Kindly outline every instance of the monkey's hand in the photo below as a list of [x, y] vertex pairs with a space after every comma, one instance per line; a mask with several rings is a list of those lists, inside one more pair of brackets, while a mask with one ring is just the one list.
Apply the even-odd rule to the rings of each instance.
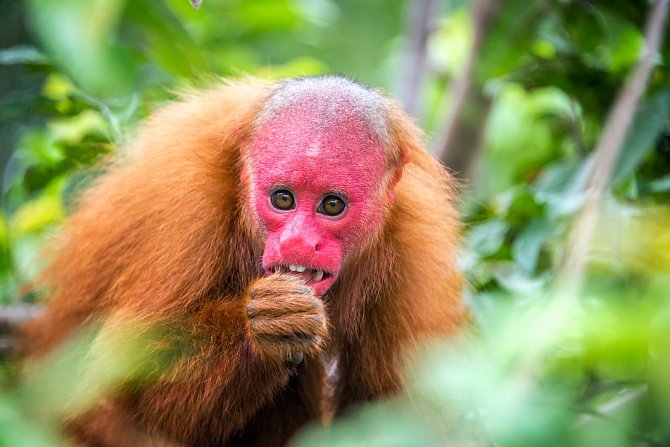
[[312, 294], [312, 290], [298, 278], [284, 274], [275, 274], [257, 280], [250, 285], [246, 309], [248, 333], [253, 343], [261, 354], [274, 361], [300, 363], [303, 355], [314, 355], [320, 352], [327, 336], [327, 320], [323, 302]]

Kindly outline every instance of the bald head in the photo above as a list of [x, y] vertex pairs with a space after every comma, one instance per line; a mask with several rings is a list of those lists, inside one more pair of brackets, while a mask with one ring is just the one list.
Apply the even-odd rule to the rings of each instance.
[[285, 80], [279, 86], [272, 96], [268, 99], [259, 116], [256, 124], [259, 129], [270, 120], [281, 115], [293, 114], [297, 111], [306, 112], [311, 119], [311, 125], [322, 128], [337, 126], [341, 120], [356, 120], [367, 133], [382, 146], [387, 147], [389, 140], [388, 115], [386, 99], [374, 90], [344, 78], [332, 76], [309, 77]]

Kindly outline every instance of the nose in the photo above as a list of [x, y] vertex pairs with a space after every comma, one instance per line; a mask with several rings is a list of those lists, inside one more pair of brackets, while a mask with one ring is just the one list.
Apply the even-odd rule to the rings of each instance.
[[279, 245], [282, 256], [295, 256], [301, 258], [307, 256], [313, 255], [321, 249], [322, 245], [322, 239], [317, 225], [307, 216], [296, 216], [291, 222], [287, 224], [280, 236]]
[[297, 253], [312, 254], [318, 252], [322, 248], [318, 238], [313, 236], [296, 234], [282, 234], [280, 241], [280, 249], [283, 255], [291, 253], [299, 254]]

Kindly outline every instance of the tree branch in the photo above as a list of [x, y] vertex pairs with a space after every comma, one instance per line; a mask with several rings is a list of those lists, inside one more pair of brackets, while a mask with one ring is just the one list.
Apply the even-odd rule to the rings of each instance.
[[627, 133], [641, 98], [644, 92], [656, 58], [660, 48], [668, 13], [669, 0], [657, 0], [650, 11], [645, 28], [645, 36], [646, 48], [632, 75], [619, 93], [605, 125], [597, 146], [594, 152], [593, 167], [585, 192], [585, 202], [574, 223], [557, 277], [557, 289], [566, 296], [575, 296], [581, 286], [591, 240], [597, 224], [598, 216], [614, 165], [619, 156]]
[[431, 31], [430, 22], [436, 15], [439, 3], [435, 0], [416, 0], [411, 8], [408, 23], [409, 42], [404, 57], [402, 75], [400, 82], [400, 98], [408, 113], [418, 118], [420, 111], [420, 90], [426, 70], [427, 52], [427, 42]]
[[489, 28], [497, 10], [501, 6], [502, 0], [478, 0], [474, 2], [473, 19], [474, 36], [466, 65], [461, 75], [453, 86], [453, 98], [449, 113], [444, 126], [436, 138], [436, 148], [444, 165], [454, 171], [457, 176], [464, 176], [475, 158], [482, 143], [482, 136], [491, 103], [490, 98], [485, 98], [479, 85], [474, 84], [475, 72], [475, 64], [479, 57]]

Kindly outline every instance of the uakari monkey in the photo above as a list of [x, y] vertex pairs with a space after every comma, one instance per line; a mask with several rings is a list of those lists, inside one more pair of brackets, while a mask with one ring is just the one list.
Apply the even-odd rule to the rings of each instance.
[[[422, 340], [451, 333], [461, 325], [465, 310], [459, 297], [461, 280], [455, 264], [459, 226], [454, 206], [454, 182], [441, 166], [422, 148], [419, 132], [395, 102], [374, 90], [337, 76], [270, 81], [246, 80], [230, 82], [211, 90], [190, 94], [154, 113], [141, 128], [136, 139], [81, 198], [77, 210], [65, 224], [41, 280], [51, 294], [44, 316], [28, 328], [32, 357], [38, 357], [88, 322], [125, 319], [173, 328], [167, 332], [181, 344], [183, 353], [173, 369], [139, 385], [126, 388], [68, 424], [67, 434], [81, 445], [141, 445], [146, 442], [194, 446], [243, 445], [284, 445], [304, 423], [401, 390], [403, 360]], [[326, 362], [337, 367], [326, 376], [323, 367]]]

